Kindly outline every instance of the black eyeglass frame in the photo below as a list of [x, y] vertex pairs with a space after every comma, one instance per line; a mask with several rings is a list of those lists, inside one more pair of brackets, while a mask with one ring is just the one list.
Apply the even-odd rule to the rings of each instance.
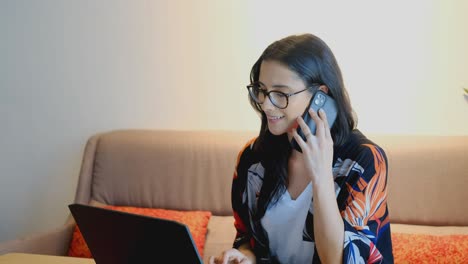
[[[290, 93], [286, 93], [279, 91], [274, 90], [268, 91], [264, 89], [259, 88], [259, 91], [265, 95], [265, 97], [268, 97], [271, 103], [276, 107], [280, 109], [284, 109], [288, 107], [289, 103], [289, 97], [301, 93], [310, 89], [322, 85], [319, 83], [313, 83], [312, 85], [302, 90], [296, 92]], [[270, 94], [272, 92], [280, 94], [286, 98], [286, 106], [282, 107], [277, 106], [274, 101], [274, 100], [271, 99]], [[252, 88], [261, 86], [257, 84], [250, 84], [246, 86], [246, 87], [248, 91], [250, 98], [254, 100], [257, 104], [263, 104], [263, 102], [258, 102], [254, 97], [250, 91], [251, 89]]]

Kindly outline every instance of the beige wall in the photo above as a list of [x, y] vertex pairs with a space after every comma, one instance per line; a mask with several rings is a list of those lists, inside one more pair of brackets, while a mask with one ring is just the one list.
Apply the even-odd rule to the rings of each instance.
[[468, 134], [468, 100], [462, 96], [462, 86], [468, 87], [468, 33], [466, 29], [468, 8], [466, 1], [392, 1], [384, 4], [362, 1], [339, 5], [322, 1], [266, 1], [237, 0], [233, 1], [206, 0], [202, 1], [178, 0], [144, 1], [24, 1], [9, 0], [0, 2], [0, 181], [0, 241], [51, 228], [63, 223], [68, 212], [65, 205], [72, 202], [84, 144], [90, 135], [99, 131], [123, 128], [222, 129], [240, 129], [257, 130], [259, 119], [248, 104], [245, 86], [251, 66], [269, 42], [292, 33], [312, 32], [322, 37], [335, 51], [354, 105], [359, 117], [359, 126], [364, 132], [381, 133], [446, 134]]

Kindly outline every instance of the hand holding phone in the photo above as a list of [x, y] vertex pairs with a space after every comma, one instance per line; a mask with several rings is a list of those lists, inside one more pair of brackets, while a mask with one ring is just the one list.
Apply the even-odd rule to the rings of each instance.
[[[320, 109], [324, 110], [326, 114], [328, 123], [330, 128], [332, 127], [336, 119], [337, 115], [337, 105], [334, 99], [319, 89], [314, 95], [310, 102], [308, 107], [307, 107], [302, 116], [305, 122], [308, 126], [311, 132], [314, 136], [316, 132], [316, 125], [312, 118], [310, 117], [309, 110], [311, 107], [316, 113]], [[298, 151], [302, 152], [300, 147], [294, 137], [291, 142], [291, 146]], [[307, 141], [303, 132], [300, 126], [296, 129], [300, 137], [305, 141]]]

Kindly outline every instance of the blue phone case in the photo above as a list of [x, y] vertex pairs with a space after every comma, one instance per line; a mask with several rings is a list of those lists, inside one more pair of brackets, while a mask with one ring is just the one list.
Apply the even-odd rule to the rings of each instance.
[[[303, 113], [302, 117], [310, 129], [311, 133], [315, 135], [316, 129], [316, 124], [310, 116], [308, 111], [311, 107], [316, 113], [321, 108], [324, 110], [327, 116], [327, 120], [331, 129], [336, 119], [337, 115], [337, 105], [334, 99], [326, 94], [324, 91], [318, 90], [314, 95], [309, 104], [309, 105]], [[298, 151], [302, 152], [301, 148], [297, 143], [294, 137], [291, 142], [291, 146]], [[304, 141], [307, 141], [302, 130], [299, 125], [297, 129], [298, 133]]]

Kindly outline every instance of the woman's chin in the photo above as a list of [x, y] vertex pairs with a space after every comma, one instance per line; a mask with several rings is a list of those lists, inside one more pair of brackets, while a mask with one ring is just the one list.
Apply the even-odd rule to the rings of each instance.
[[269, 129], [270, 133], [276, 136], [279, 136], [285, 134], [287, 131], [285, 129], [281, 129], [273, 128], [273, 129], [269, 127]]

